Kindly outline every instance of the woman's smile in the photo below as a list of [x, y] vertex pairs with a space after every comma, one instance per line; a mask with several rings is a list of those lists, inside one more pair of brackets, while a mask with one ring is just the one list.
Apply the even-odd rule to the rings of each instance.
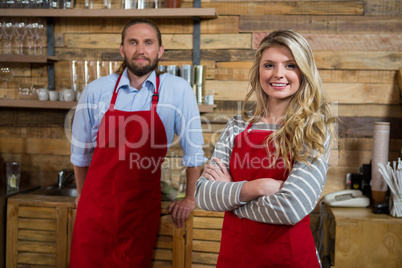
[[288, 85], [287, 83], [270, 83], [271, 87], [278, 90], [281, 90], [287, 87], [285, 86], [289, 86]]

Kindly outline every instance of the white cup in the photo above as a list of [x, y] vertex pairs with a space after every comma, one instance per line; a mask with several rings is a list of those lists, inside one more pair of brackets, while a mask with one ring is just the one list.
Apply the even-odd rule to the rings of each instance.
[[214, 103], [214, 95], [206, 95], [205, 98], [205, 103], [209, 105], [213, 105]]
[[73, 89], [63, 89], [64, 102], [65, 101], [74, 101], [75, 99], [75, 93]]
[[59, 100], [59, 98], [60, 92], [54, 91], [49, 91], [49, 97], [50, 101], [55, 101]]
[[41, 88], [37, 90], [37, 94], [40, 101], [45, 101], [49, 99], [49, 90], [46, 88]]

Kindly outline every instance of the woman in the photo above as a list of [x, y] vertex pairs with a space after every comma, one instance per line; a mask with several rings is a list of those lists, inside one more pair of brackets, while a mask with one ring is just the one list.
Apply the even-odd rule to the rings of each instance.
[[[335, 118], [323, 93], [322, 83], [309, 44], [300, 34], [290, 30], [280, 30], [271, 33], [260, 42], [251, 71], [251, 88], [246, 97], [241, 115], [234, 116], [227, 124], [216, 145], [211, 163], [205, 167], [203, 174], [197, 182], [195, 195], [197, 205], [202, 209], [214, 211], [226, 211], [222, 231], [221, 247], [216, 267], [320, 267], [320, 262], [309, 226], [309, 214], [317, 204], [326, 180], [330, 143], [335, 136], [334, 126]], [[252, 112], [246, 112], [245, 107], [247, 102], [254, 93], [256, 100], [256, 104]]]

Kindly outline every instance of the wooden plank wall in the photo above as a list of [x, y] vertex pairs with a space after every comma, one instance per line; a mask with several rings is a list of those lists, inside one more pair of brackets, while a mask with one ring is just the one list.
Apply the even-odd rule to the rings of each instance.
[[[271, 31], [283, 28], [291, 28], [303, 34], [311, 44], [320, 73], [329, 96], [336, 102], [340, 120], [339, 129], [343, 150], [334, 149], [333, 159], [324, 193], [344, 188], [345, 173], [357, 171], [359, 166], [370, 162], [372, 146], [372, 124], [376, 121], [391, 121], [390, 159], [395, 160], [401, 155], [402, 141], [402, 119], [401, 86], [397, 83], [401, 76], [402, 60], [402, 2], [398, 0], [306, 0], [299, 1], [281, 0], [274, 1], [202, 0], [201, 7], [215, 7], [220, 18], [201, 21], [201, 64], [207, 66], [206, 94], [214, 94], [217, 106], [213, 113], [202, 114], [206, 153], [209, 157], [220, 132], [229, 118], [240, 111], [241, 103], [248, 88], [248, 74], [255, 50], [262, 38]], [[0, 161], [18, 160], [23, 162], [23, 181], [41, 185], [53, 183], [57, 180], [57, 170], [72, 166], [69, 162], [69, 143], [63, 126], [68, 111], [0, 108]], [[74, 60], [110, 61], [119, 63], [121, 59], [118, 50], [122, 28], [129, 19], [109, 18], [56, 18], [54, 22], [55, 38], [55, 55], [62, 60], [55, 65], [57, 91], [69, 85], [69, 61]], [[189, 64], [192, 59], [192, 41], [193, 23], [191, 19], [155, 19], [156, 24], [160, 25], [166, 50], [161, 64]], [[9, 84], [16, 87], [21, 83], [47, 83], [46, 66], [39, 64], [12, 64], [17, 73]], [[174, 177], [178, 179], [181, 151], [176, 144], [169, 151], [168, 160], [175, 163]], [[192, 0], [184, 0], [182, 7], [193, 6]], [[77, 0], [77, 8], [82, 8], [84, 0]], [[113, 8], [118, 8], [119, 1], [113, 1]]]

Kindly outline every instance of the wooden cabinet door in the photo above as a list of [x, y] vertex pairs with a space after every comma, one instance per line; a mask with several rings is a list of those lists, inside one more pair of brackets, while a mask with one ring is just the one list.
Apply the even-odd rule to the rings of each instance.
[[199, 209], [195, 209], [192, 214], [193, 214], [192, 221], [192, 237], [191, 244], [192, 242], [191, 259], [191, 267], [216, 267], [220, 246], [221, 237], [221, 233], [224, 213], [220, 212], [216, 212], [204, 211]]
[[45, 265], [48, 267], [67, 267], [66, 257], [67, 247], [66, 231], [67, 227], [67, 209], [59, 208], [55, 206], [41, 206], [15, 202], [9, 200], [8, 204], [7, 219], [7, 238], [6, 261], [6, 267]]

